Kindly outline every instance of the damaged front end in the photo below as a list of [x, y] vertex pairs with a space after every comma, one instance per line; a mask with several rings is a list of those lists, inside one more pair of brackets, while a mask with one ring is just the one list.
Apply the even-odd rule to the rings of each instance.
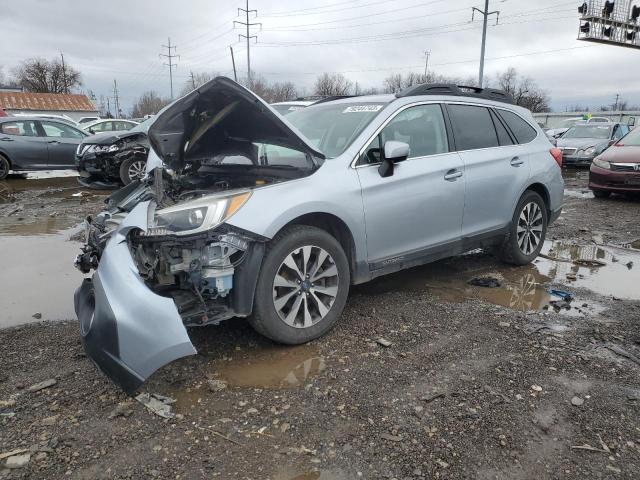
[[94, 276], [85, 279], [75, 295], [75, 308], [80, 321], [82, 338], [87, 353], [102, 370], [128, 393], [132, 393], [158, 368], [178, 358], [196, 353], [184, 327], [216, 324], [232, 317], [245, 317], [251, 313], [255, 286], [267, 239], [225, 224], [224, 220], [249, 196], [249, 192], [206, 195], [194, 200], [170, 207], [160, 208], [156, 202], [153, 186], [138, 182], [113, 208], [87, 221], [87, 242], [75, 265], [85, 274], [95, 268]]
[[186, 327], [216, 324], [232, 317], [245, 317], [251, 314], [257, 278], [268, 238], [232, 225], [227, 220], [249, 200], [256, 189], [310, 175], [321, 165], [324, 156], [316, 151], [261, 100], [228, 78], [217, 78], [167, 107], [159, 113], [149, 130], [150, 150], [147, 165], [151, 175], [140, 181], [134, 181], [109, 197], [106, 211], [93, 218], [87, 218], [86, 243], [76, 261], [76, 267], [86, 274], [94, 270], [92, 278], [85, 278], [74, 299], [85, 350], [98, 367], [129, 394], [133, 393], [154, 371], [173, 360], [197, 353], [187, 334]]

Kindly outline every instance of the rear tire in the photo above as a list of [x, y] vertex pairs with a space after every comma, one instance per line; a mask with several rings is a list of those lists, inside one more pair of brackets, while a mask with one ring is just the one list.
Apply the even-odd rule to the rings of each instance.
[[256, 331], [277, 342], [293, 345], [306, 343], [325, 334], [336, 324], [346, 304], [350, 283], [350, 272], [349, 263], [340, 243], [326, 231], [311, 226], [297, 225], [285, 229], [274, 238], [268, 245], [258, 278], [255, 295], [253, 313], [248, 321]]
[[146, 165], [146, 160], [135, 157], [129, 158], [123, 161], [120, 167], [119, 172], [121, 180], [125, 186], [135, 180], [138, 180], [144, 177]]
[[604, 199], [608, 198], [610, 197], [611, 193], [610, 191], [602, 190], [592, 190], [595, 198]]
[[497, 252], [500, 259], [507, 263], [518, 265], [525, 265], [532, 262], [540, 253], [546, 236], [548, 217], [547, 208], [543, 199], [538, 193], [528, 190], [521, 197], [514, 212], [508, 236]]
[[0, 180], [3, 180], [9, 175], [10, 171], [10, 164], [8, 160], [5, 156], [1, 155], [0, 156]]

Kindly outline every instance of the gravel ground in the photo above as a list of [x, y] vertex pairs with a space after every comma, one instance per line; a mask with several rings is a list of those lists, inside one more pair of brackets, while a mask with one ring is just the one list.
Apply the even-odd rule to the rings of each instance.
[[[466, 478], [491, 479], [565, 478], [638, 478], [640, 463], [640, 302], [578, 290], [580, 297], [603, 307], [592, 313], [569, 317], [550, 310], [520, 311], [469, 297], [447, 302], [431, 288], [404, 288], [404, 273], [353, 289], [342, 319], [332, 333], [303, 347], [282, 347], [260, 337], [241, 320], [189, 331], [199, 355], [177, 361], [154, 374], [141, 391], [175, 398], [173, 419], [162, 418], [112, 385], [87, 359], [80, 345], [77, 322], [70, 320], [0, 330], [0, 478], [93, 479], [109, 478], [254, 479], [288, 480]], [[599, 201], [584, 193], [586, 171], [568, 171], [565, 212], [549, 232], [549, 237], [587, 245], [596, 242], [622, 246], [640, 237], [640, 201], [619, 197]], [[472, 271], [501, 271], [502, 267], [486, 255], [479, 253], [448, 261]], [[87, 214], [87, 206], [98, 208], [98, 201], [76, 209], [78, 219]], [[420, 267], [410, 275], [428, 275], [432, 267]], [[5, 452], [19, 451], [6, 460]]]

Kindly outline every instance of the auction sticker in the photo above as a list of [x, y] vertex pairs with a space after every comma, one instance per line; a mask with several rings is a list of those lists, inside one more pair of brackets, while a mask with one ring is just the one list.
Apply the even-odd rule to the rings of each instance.
[[383, 105], [353, 105], [355, 106], [350, 106], [345, 109], [342, 113], [349, 113], [370, 112], [376, 112], [383, 108]]

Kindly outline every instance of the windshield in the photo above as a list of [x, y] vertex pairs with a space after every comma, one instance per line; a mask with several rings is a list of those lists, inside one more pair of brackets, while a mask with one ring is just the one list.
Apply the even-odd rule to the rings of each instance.
[[568, 130], [563, 136], [562, 139], [571, 138], [587, 138], [606, 139], [610, 138], [611, 132], [611, 126], [581, 125], [576, 125]]
[[276, 111], [282, 115], [287, 115], [295, 111], [306, 108], [305, 107], [304, 105], [281, 104], [277, 104], [279, 105], [271, 105]]
[[343, 153], [363, 130], [385, 106], [383, 102], [373, 103], [330, 103], [309, 107], [293, 112], [286, 117], [289, 122], [304, 134], [309, 141], [328, 158], [334, 158]]
[[632, 130], [624, 137], [618, 142], [622, 146], [640, 146], [640, 128], [635, 128], [637, 129]]

